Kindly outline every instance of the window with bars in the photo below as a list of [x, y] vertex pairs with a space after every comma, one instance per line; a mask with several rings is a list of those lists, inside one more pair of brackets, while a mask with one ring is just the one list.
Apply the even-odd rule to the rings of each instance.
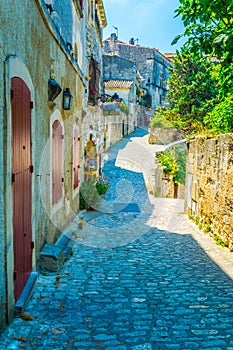
[[63, 175], [63, 139], [64, 137], [62, 133], [62, 127], [61, 123], [57, 120], [55, 120], [52, 126], [52, 203], [53, 205], [59, 201], [62, 197], [63, 183], [64, 182]]

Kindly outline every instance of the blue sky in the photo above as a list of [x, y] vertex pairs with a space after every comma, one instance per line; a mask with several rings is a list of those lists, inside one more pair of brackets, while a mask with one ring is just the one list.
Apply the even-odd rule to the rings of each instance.
[[138, 39], [138, 44], [143, 46], [154, 47], [163, 53], [174, 52], [182, 46], [182, 41], [171, 47], [171, 42], [177, 35], [182, 33], [184, 28], [180, 17], [174, 19], [174, 11], [179, 5], [179, 0], [103, 0], [107, 18], [108, 25], [104, 30], [104, 40], [112, 33], [117, 31], [112, 26], [118, 27], [119, 39], [123, 41], [128, 42], [131, 37]]

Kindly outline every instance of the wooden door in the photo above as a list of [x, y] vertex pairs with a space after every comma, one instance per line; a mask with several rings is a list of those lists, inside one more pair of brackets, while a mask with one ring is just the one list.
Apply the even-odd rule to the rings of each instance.
[[22, 79], [16, 77], [11, 80], [11, 97], [12, 119], [12, 188], [13, 210], [13, 242], [14, 254], [14, 285], [15, 301], [17, 301], [22, 291], [26, 284], [32, 269], [32, 251], [33, 247], [32, 242], [32, 172], [33, 168], [31, 162], [31, 111], [32, 105], [30, 95], [30, 91]]

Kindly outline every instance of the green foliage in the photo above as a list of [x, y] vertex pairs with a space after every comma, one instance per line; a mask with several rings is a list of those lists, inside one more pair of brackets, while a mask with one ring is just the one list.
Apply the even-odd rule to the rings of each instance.
[[[230, 97], [233, 93], [233, 4], [232, 0], [180, 0], [180, 5], [175, 12], [177, 16], [181, 16], [185, 28], [184, 33], [179, 35], [173, 40], [173, 44], [177, 42], [183, 35], [187, 40], [183, 47], [182, 51], [189, 53], [190, 61], [199, 61], [200, 57], [210, 58], [216, 62], [211, 64], [213, 68], [209, 71], [209, 79], [208, 76], [208, 70], [200, 89], [199, 89], [197, 75], [193, 79], [194, 86], [196, 85], [199, 90], [205, 93], [200, 96], [204, 97], [201, 103], [199, 96], [192, 95], [197, 101], [193, 103], [185, 94], [181, 94], [182, 103], [177, 105], [177, 117], [174, 109], [172, 111], [174, 116], [179, 120], [182, 116], [180, 116], [179, 106], [184, 107], [185, 120], [185, 126], [190, 132], [191, 128], [190, 125], [186, 125], [186, 121], [188, 121], [188, 115], [190, 115], [190, 120], [199, 120], [199, 131], [194, 127], [195, 132], [200, 132], [200, 127], [204, 128], [201, 132], [222, 133], [232, 132], [233, 128], [233, 121], [232, 98]], [[193, 109], [195, 109], [196, 114], [189, 110], [190, 102]], [[209, 97], [207, 92], [211, 92], [211, 88], [213, 89]], [[174, 99], [175, 104], [179, 100]], [[203, 102], [206, 97], [206, 104]]]
[[96, 188], [99, 195], [104, 195], [107, 191], [109, 187], [109, 181], [107, 177], [100, 176], [102, 177], [99, 177], [96, 183]]
[[165, 174], [174, 176], [173, 177], [173, 181], [176, 182], [183, 184], [185, 183], [186, 171], [186, 157], [185, 150], [180, 147], [180, 146], [173, 147], [175, 148], [165, 150], [165, 151], [158, 154], [157, 157]]
[[83, 182], [80, 188], [79, 196], [79, 200], [80, 210], [85, 209], [92, 210], [97, 209], [100, 203], [101, 199], [101, 195], [105, 194], [107, 191], [109, 187], [109, 181], [107, 177], [100, 176], [97, 180], [92, 180]]
[[177, 16], [182, 16], [182, 20], [185, 27], [184, 33], [175, 38], [174, 43], [178, 41], [184, 34], [188, 39], [186, 45], [191, 48], [194, 53], [207, 54], [211, 56], [216, 55], [220, 60], [223, 56], [228, 62], [232, 62], [233, 50], [233, 33], [232, 29], [233, 21], [233, 4], [232, 0], [180, 0], [180, 6], [175, 12]]
[[136, 88], [136, 96], [139, 98], [141, 94], [141, 92], [138, 86]]
[[173, 175], [173, 177], [175, 176], [178, 170], [178, 168], [176, 160], [172, 151], [171, 150], [167, 150], [165, 151], [160, 153], [157, 157], [162, 166], [162, 168], [165, 174], [169, 175]]
[[221, 236], [220, 238], [217, 234], [213, 234], [211, 235], [215, 241], [217, 245], [219, 245], [223, 247], [227, 247], [228, 246], [221, 238]]
[[204, 121], [209, 129], [212, 129], [214, 133], [218, 134], [219, 133], [227, 133], [233, 130], [233, 96], [229, 96], [221, 102], [217, 105], [216, 105], [212, 111], [205, 116]]
[[168, 128], [173, 127], [173, 125], [171, 121], [170, 121], [158, 112], [157, 112], [153, 118], [151, 119], [150, 126], [153, 127], [159, 127]]
[[166, 101], [169, 102], [169, 106], [160, 110], [163, 116], [173, 123], [173, 125], [182, 130], [185, 134], [190, 133], [191, 130], [200, 132], [204, 126], [203, 121], [205, 114], [212, 110], [218, 92], [216, 76], [214, 73], [215, 67], [210, 61], [203, 57], [193, 58], [185, 48], [174, 58], [174, 65], [171, 70], [171, 74], [169, 78], [169, 91], [166, 97]]
[[[195, 58], [202, 56], [206, 56], [213, 57], [219, 61], [219, 68], [218, 81], [219, 85], [218, 94], [218, 103], [222, 103], [226, 97], [233, 93], [233, 4], [232, 0], [180, 0], [180, 6], [175, 12], [177, 16], [181, 16], [184, 24], [185, 30], [183, 34], [179, 35], [174, 39], [174, 43], [178, 41], [184, 35], [187, 39], [184, 47], [189, 49], [191, 55]], [[229, 128], [226, 127], [227, 123], [226, 121], [223, 130], [229, 131]], [[231, 115], [227, 119], [232, 118], [232, 113]]]
[[98, 208], [98, 207], [100, 203], [101, 197], [100, 197], [96, 188], [96, 181], [87, 181], [83, 182], [80, 188], [79, 196], [79, 200], [80, 210], [84, 209], [88, 209], [92, 210]]
[[129, 115], [129, 109], [127, 104], [122, 100], [121, 99], [120, 105], [120, 109], [124, 114]]

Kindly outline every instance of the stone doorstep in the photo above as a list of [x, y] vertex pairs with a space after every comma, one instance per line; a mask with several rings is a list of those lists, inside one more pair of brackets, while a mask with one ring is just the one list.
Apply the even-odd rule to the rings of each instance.
[[[59, 272], [63, 266], [65, 261], [69, 259], [72, 254], [72, 248], [69, 244], [72, 235], [72, 231], [62, 234], [55, 244], [51, 244], [47, 243], [42, 249], [40, 253], [39, 263], [38, 265], [42, 273], [51, 272]], [[99, 216], [99, 212], [88, 212], [84, 210], [80, 212], [80, 216], [84, 223], [90, 221], [95, 218]]]
[[43, 248], [40, 253], [40, 256], [39, 267], [42, 272], [59, 272], [59, 271], [63, 266], [65, 258], [63, 249], [57, 245], [53, 244], [48, 244], [47, 242]]
[[19, 298], [15, 305], [15, 316], [19, 317], [23, 312], [29, 301], [32, 293], [37, 281], [38, 275], [38, 273], [36, 272], [31, 272], [30, 276]]

